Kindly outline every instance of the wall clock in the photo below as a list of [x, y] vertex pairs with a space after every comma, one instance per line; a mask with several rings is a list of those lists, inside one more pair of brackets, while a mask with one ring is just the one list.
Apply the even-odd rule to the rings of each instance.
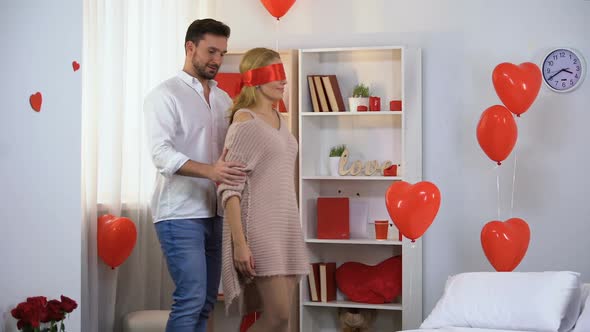
[[558, 92], [569, 92], [575, 89], [581, 85], [587, 72], [585, 61], [581, 53], [569, 48], [557, 48], [550, 51], [545, 57], [542, 64], [542, 68], [543, 80], [549, 89]]

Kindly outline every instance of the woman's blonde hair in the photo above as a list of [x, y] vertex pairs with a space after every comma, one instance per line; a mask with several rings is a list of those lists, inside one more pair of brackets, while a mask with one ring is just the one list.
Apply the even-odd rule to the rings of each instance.
[[[241, 74], [245, 73], [246, 71], [266, 66], [275, 60], [280, 58], [279, 52], [266, 48], [253, 48], [245, 53], [240, 63], [239, 70]], [[256, 104], [256, 95], [255, 91], [256, 87], [252, 86], [243, 86], [240, 93], [234, 99], [233, 105], [230, 109], [229, 122], [232, 123], [235, 114], [239, 109], [248, 108]]]

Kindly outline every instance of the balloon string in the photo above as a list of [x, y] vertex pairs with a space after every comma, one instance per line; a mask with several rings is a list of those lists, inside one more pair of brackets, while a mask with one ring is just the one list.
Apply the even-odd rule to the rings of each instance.
[[497, 179], [496, 183], [497, 187], [497, 208], [498, 220], [500, 220], [500, 181], [499, 170], [498, 170], [496, 176]]
[[280, 20], [277, 18], [275, 26], [275, 38], [276, 36], [275, 45], [275, 51], [279, 52], [279, 26]]
[[517, 162], [518, 142], [518, 140], [515, 144], [514, 153], [514, 165], [513, 169], [512, 186], [511, 200], [510, 215], [511, 219], [513, 216], [514, 196], [515, 194], [515, 182], [516, 176]]
[[515, 183], [516, 175], [517, 163], [517, 159], [518, 143], [517, 143], [515, 148], [514, 157], [513, 177], [512, 178], [512, 195], [511, 199], [510, 216], [511, 218], [513, 215], [514, 200], [515, 190]]

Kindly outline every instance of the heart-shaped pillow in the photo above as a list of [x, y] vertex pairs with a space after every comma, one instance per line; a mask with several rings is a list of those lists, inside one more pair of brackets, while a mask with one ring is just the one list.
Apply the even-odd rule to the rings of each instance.
[[336, 271], [336, 279], [337, 285], [341, 292], [345, 294], [349, 300], [356, 302], [377, 304], [384, 303], [390, 303], [401, 293], [402, 285], [402, 263], [401, 256], [394, 256], [374, 266], [367, 265], [356, 262], [348, 262], [341, 265]]

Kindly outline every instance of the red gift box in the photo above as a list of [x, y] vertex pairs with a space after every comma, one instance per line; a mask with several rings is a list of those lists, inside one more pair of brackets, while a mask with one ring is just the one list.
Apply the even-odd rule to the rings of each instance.
[[400, 100], [394, 100], [390, 101], [390, 111], [402, 111], [402, 101]]

